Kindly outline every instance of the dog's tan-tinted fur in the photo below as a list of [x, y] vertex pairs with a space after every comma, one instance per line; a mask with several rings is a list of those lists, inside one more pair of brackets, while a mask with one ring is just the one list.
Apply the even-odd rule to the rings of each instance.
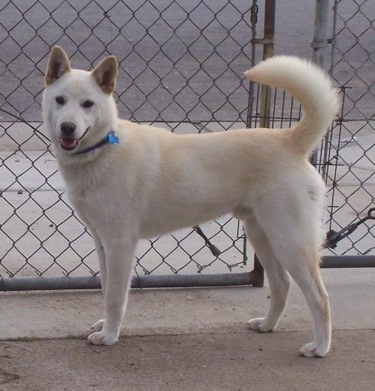
[[[98, 254], [105, 304], [105, 318], [95, 324], [88, 342], [99, 345], [111, 345], [117, 340], [125, 310], [135, 247], [138, 240], [197, 224], [230, 213], [243, 221], [247, 235], [262, 263], [268, 276], [271, 293], [270, 307], [265, 317], [249, 320], [250, 329], [268, 332], [275, 328], [284, 309], [292, 275], [305, 296], [314, 319], [314, 340], [301, 348], [300, 353], [306, 357], [325, 356], [330, 347], [331, 331], [329, 301], [319, 271], [321, 235], [321, 215], [325, 190], [322, 180], [308, 160], [338, 110], [338, 97], [328, 77], [319, 69], [308, 62], [294, 57], [276, 57], [261, 63], [245, 74], [250, 80], [289, 90], [303, 105], [304, 115], [299, 124], [289, 129], [248, 129], [206, 134], [178, 135], [162, 129], [133, 123], [119, 119], [112, 94], [117, 76], [117, 62], [114, 56], [107, 57], [91, 72], [72, 69], [67, 56], [61, 48], [55, 46], [50, 55], [45, 79], [46, 87], [43, 99], [43, 112], [61, 172], [65, 180], [71, 201], [93, 236]], [[99, 142], [110, 130], [114, 130], [119, 144], [107, 144], [82, 154], [77, 153]]]

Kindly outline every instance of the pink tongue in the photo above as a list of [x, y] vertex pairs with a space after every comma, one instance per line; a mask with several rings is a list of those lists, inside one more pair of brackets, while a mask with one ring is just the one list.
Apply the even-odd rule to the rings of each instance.
[[67, 150], [71, 150], [76, 148], [78, 144], [78, 140], [77, 139], [61, 138], [60, 139], [60, 144], [62, 148], [63, 149]]

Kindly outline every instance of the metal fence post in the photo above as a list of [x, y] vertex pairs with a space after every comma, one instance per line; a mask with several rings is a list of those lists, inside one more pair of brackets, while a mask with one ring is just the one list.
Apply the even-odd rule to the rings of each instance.
[[325, 49], [328, 45], [327, 36], [328, 10], [329, 0], [316, 0], [314, 28], [313, 39], [310, 44], [313, 50], [312, 61], [323, 68], [325, 56]]
[[[275, 21], [275, 0], [266, 0], [265, 5], [264, 33], [264, 37], [262, 41], [263, 45], [263, 60], [272, 57], [274, 52], [274, 43]], [[269, 86], [262, 85], [261, 88], [260, 127], [266, 128], [270, 128], [270, 113], [271, 101], [270, 97], [271, 93]]]
[[[264, 30], [264, 38], [256, 43], [263, 43], [263, 60], [272, 57], [274, 52], [275, 15], [276, 0], [266, 0], [265, 3]], [[262, 85], [261, 88], [260, 122], [260, 127], [266, 128], [270, 128], [271, 106], [271, 91], [268, 86]], [[256, 286], [264, 286], [264, 270], [256, 254], [254, 255], [254, 269], [252, 272], [259, 282]]]
[[[313, 39], [310, 44], [310, 45], [313, 50], [312, 58], [312, 62], [323, 68], [324, 64], [325, 51], [324, 49], [328, 46], [327, 35], [328, 11], [328, 4], [329, 0], [316, 0], [315, 13], [314, 28]], [[318, 163], [318, 150], [315, 150], [311, 158], [311, 163], [316, 167]]]

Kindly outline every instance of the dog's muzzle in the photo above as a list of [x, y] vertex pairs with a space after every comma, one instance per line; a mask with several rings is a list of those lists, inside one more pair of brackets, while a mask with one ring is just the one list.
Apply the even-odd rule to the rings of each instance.
[[76, 126], [74, 123], [70, 122], [63, 122], [60, 127], [60, 129], [62, 137], [60, 137], [60, 145], [63, 150], [71, 151], [78, 147], [79, 139], [74, 138], [74, 134], [76, 130]]
[[78, 138], [74, 137], [76, 130], [76, 124], [75, 124], [71, 122], [63, 122], [60, 127], [61, 134], [60, 139], [60, 145], [63, 150], [67, 151], [71, 151], [75, 150], [78, 146], [81, 140], [87, 133], [89, 129], [88, 127], [82, 136]]

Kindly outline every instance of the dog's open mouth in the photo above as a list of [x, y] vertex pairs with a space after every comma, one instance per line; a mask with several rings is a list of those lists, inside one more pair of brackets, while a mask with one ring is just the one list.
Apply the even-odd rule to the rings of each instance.
[[67, 151], [71, 151], [75, 150], [78, 146], [80, 142], [85, 136], [87, 133], [89, 129], [90, 128], [87, 128], [83, 135], [79, 138], [64, 137], [60, 137], [60, 145], [63, 150]]
[[63, 150], [67, 151], [71, 151], [77, 148], [79, 143], [80, 139], [64, 138], [60, 138], [60, 145]]

